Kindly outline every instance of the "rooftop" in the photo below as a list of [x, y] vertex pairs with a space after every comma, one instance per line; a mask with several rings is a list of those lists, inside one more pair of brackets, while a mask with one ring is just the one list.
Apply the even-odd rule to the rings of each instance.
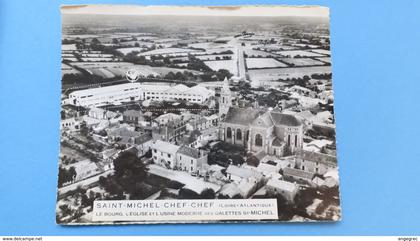
[[306, 179], [312, 180], [314, 174], [309, 172], [298, 169], [286, 167], [283, 170], [283, 175], [288, 176], [296, 177]]
[[200, 150], [193, 148], [185, 146], [181, 146], [178, 150], [177, 152], [184, 155], [195, 158], [199, 158], [200, 156]]
[[168, 142], [160, 141], [162, 140], [157, 140], [152, 146], [153, 148], [158, 150], [159, 151], [166, 153], [170, 153], [175, 154], [178, 150], [180, 147], [176, 145], [172, 144]]
[[293, 183], [277, 179], [273, 178], [269, 180], [266, 185], [269, 186], [283, 190], [290, 192], [294, 192], [297, 191], [298, 187]]

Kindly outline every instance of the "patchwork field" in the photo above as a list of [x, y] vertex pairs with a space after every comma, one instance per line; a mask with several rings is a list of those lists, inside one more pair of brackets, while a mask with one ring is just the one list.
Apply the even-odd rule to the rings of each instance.
[[304, 57], [321, 57], [325, 56], [321, 54], [308, 51], [300, 50], [289, 50], [285, 51], [277, 51], [276, 53], [283, 56], [288, 57], [292, 57], [292, 58], [297, 56]]
[[284, 67], [288, 67], [287, 65], [281, 62], [280, 62], [273, 58], [246, 58], [246, 62], [248, 69], [270, 68]]
[[310, 51], [313, 52], [326, 55], [330, 55], [331, 53], [331, 51], [330, 50], [320, 49], [314, 49]]
[[104, 61], [114, 61], [114, 58], [108, 57], [82, 57], [81, 60], [84, 61], [89, 62]]
[[318, 60], [326, 63], [330, 63], [331, 65], [331, 57], [317, 57], [319, 58], [315, 58]]
[[62, 75], [67, 74], [80, 74], [82, 73], [71, 66], [62, 63], [61, 67]]
[[[141, 75], [146, 76], [151, 75], [163, 77], [170, 72], [182, 72], [186, 69], [171, 68], [165, 67], [153, 67], [146, 65], [135, 65], [131, 63], [123, 62], [114, 62], [110, 63], [102, 62], [78, 62], [76, 63], [71, 63], [74, 65], [84, 69], [90, 73], [96, 75], [101, 76], [104, 78], [123, 77], [129, 69], [134, 69], [138, 71]], [[197, 71], [189, 70], [187, 71], [191, 72], [195, 74], [199, 74], [202, 72]]]
[[279, 79], [294, 78], [302, 77], [306, 75], [310, 76], [315, 73], [331, 73], [331, 66], [317, 66], [313, 67], [309, 67], [291, 68], [284, 68], [262, 69], [257, 69], [249, 70], [248, 73], [251, 81], [277, 80]]
[[325, 63], [320, 61], [309, 58], [282, 58], [281, 60], [289, 64], [293, 64], [295, 66], [305, 66], [320, 65], [324, 65]]
[[245, 49], [244, 51], [246, 55], [250, 58], [255, 57], [277, 57], [278, 55], [276, 54], [264, 51], [251, 49]]
[[200, 55], [194, 56], [197, 58], [204, 61], [211, 60], [216, 60], [217, 57], [221, 58], [218, 60], [222, 60], [224, 56], [225, 57], [228, 57], [233, 58], [233, 55], [215, 55], [212, 54], [208, 55]]
[[161, 49], [157, 49], [145, 52], [139, 54], [137, 55], [142, 56], [161, 55], [171, 55], [183, 53], [186, 54], [194, 52], [203, 52], [201, 51], [192, 49], [176, 48], [163, 48]]
[[235, 75], [237, 74], [237, 68], [236, 61], [232, 60], [220, 60], [218, 61], [204, 61], [204, 63], [212, 69], [212, 70], [217, 71], [221, 69], [225, 69], [229, 70], [229, 72]]
[[145, 50], [145, 48], [139, 47], [130, 47], [128, 48], [121, 48], [115, 49], [118, 51], [125, 55], [126, 55], [131, 52], [135, 51], [140, 52], [144, 50]]

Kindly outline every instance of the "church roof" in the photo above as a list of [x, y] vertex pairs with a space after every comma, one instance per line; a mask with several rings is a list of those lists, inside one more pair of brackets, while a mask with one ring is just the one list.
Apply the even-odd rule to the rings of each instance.
[[278, 146], [278, 147], [282, 146], [282, 141], [278, 138], [276, 137], [273, 142], [272, 145], [274, 146]]
[[248, 125], [254, 121], [258, 116], [259, 112], [259, 110], [250, 108], [244, 108], [230, 107], [226, 115], [225, 120], [226, 123]]
[[255, 125], [260, 126], [269, 127], [273, 125], [273, 122], [268, 112], [267, 112], [262, 115], [258, 117], [257, 118], [252, 124]]
[[295, 126], [300, 126], [301, 124], [301, 123], [296, 117], [292, 115], [279, 113], [277, 112], [271, 112], [270, 114], [275, 125]]

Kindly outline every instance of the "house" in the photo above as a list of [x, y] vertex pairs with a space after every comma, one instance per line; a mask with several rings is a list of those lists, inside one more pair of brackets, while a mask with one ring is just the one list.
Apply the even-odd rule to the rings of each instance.
[[158, 140], [152, 144], [152, 158], [154, 163], [165, 167], [171, 169], [175, 169], [185, 171], [191, 173], [195, 173], [200, 174], [203, 170], [204, 166], [207, 165], [207, 153], [204, 151], [185, 146], [180, 146], [172, 144], [171, 143]]
[[298, 86], [299, 85], [294, 85], [286, 90], [287, 92], [291, 92], [298, 93], [300, 95], [306, 96], [308, 97], [315, 98], [316, 96], [316, 92], [313, 91], [304, 87]]
[[229, 198], [232, 198], [238, 195], [242, 195], [240, 193], [239, 187], [238, 189], [238, 184], [231, 182], [233, 183], [230, 183], [223, 185], [220, 191], [219, 190], [219, 195], [222, 195]]
[[87, 115], [89, 117], [96, 119], [102, 120], [106, 120], [114, 118], [118, 115], [117, 113], [100, 108], [96, 107], [91, 107], [88, 112]]
[[265, 163], [261, 162], [260, 163], [257, 167], [257, 171], [258, 171], [264, 175], [265, 176], [269, 176], [276, 173], [279, 173], [280, 169], [280, 165], [277, 164], [277, 163], [270, 161]]
[[289, 203], [292, 203], [299, 189], [297, 185], [293, 183], [278, 179], [272, 178], [267, 182], [266, 187], [267, 191], [272, 193], [275, 195], [279, 194], [283, 196]]
[[246, 178], [245, 179], [252, 177], [256, 178], [257, 180], [261, 180], [262, 178], [262, 174], [254, 170], [248, 168], [240, 167], [233, 165], [229, 165], [226, 171], [227, 175], [228, 178], [233, 181], [237, 183], [239, 183], [242, 179]]
[[114, 148], [110, 149], [107, 149], [101, 152], [102, 158], [102, 168], [106, 171], [114, 168], [113, 166], [113, 162], [115, 158], [117, 158], [120, 151]]
[[295, 181], [306, 182], [311, 183], [314, 176], [314, 173], [299, 169], [292, 168], [288, 167], [287, 167], [283, 169], [283, 175], [286, 179], [290, 179]]
[[180, 146], [175, 145], [165, 141], [157, 140], [152, 145], [152, 158], [154, 163], [163, 166], [167, 168], [174, 169], [176, 166], [176, 154]]
[[152, 128], [152, 136], [154, 140], [159, 140], [166, 141], [170, 142], [179, 140], [179, 138], [183, 136], [183, 135], [186, 131], [186, 122], [180, 119], [176, 120], [174, 120], [166, 122], [166, 123]]
[[200, 140], [201, 142], [202, 137], [202, 133], [198, 130], [194, 130], [190, 132], [183, 135], [183, 136], [179, 141], [181, 144], [186, 146], [193, 147], [197, 145]]
[[261, 185], [262, 181], [262, 179], [258, 179], [255, 177], [248, 177], [250, 178], [245, 178], [240, 181], [237, 187], [238, 187], [239, 192], [243, 198], [247, 198], [251, 196], [252, 194], [256, 192]]
[[144, 155], [149, 151], [150, 151], [153, 143], [153, 139], [151, 135], [147, 133], [146, 133], [134, 138], [134, 145], [137, 149], [138, 151], [137, 156], [140, 157]]
[[123, 112], [123, 121], [127, 123], [138, 124], [144, 121], [144, 117], [142, 112], [141, 111], [133, 110], [127, 110]]
[[75, 168], [76, 174], [75, 179], [74, 177], [74, 182], [78, 182], [79, 181], [87, 178], [94, 175], [98, 174], [100, 171], [99, 167], [97, 166], [95, 162], [93, 162], [88, 159], [73, 163], [66, 166], [66, 169], [73, 168], [71, 167]]
[[178, 169], [192, 173], [198, 173], [198, 175], [203, 168], [206, 163], [207, 165], [207, 154], [205, 151], [185, 146], [181, 146], [177, 151], [176, 156], [176, 165]]
[[177, 121], [182, 119], [182, 117], [183, 116], [172, 113], [169, 113], [161, 115], [155, 119], [155, 122], [157, 122], [159, 126], [160, 125], [165, 125], [171, 122]]
[[82, 125], [82, 119], [74, 117], [70, 118], [61, 120], [61, 129], [64, 130], [68, 130], [75, 131], [80, 130], [80, 129]]
[[322, 139], [324, 140], [314, 140], [309, 143], [304, 143], [303, 148], [304, 151], [314, 152], [318, 152], [319, 153], [322, 149], [322, 148], [327, 146], [333, 144], [333, 141], [329, 140], [328, 140]]
[[108, 140], [114, 142], [125, 145], [134, 145], [134, 141], [137, 137], [141, 136], [142, 133], [135, 131], [134, 128], [127, 125], [124, 125], [119, 127], [110, 129], [107, 130]]
[[308, 172], [320, 174], [322, 175], [326, 173], [329, 169], [333, 169], [337, 167], [337, 158], [334, 156], [317, 152], [302, 150], [300, 150], [300, 151], [296, 153], [295, 160], [295, 165], [297, 168]]

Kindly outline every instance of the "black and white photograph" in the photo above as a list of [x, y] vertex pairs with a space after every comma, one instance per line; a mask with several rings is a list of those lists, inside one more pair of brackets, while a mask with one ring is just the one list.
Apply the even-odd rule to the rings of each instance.
[[61, 129], [56, 214], [56, 223], [65, 225], [147, 223], [270, 222], [297, 222], [340, 221], [341, 217], [334, 109], [333, 81], [330, 41], [329, 8], [316, 6], [256, 6], [200, 7], [107, 5], [87, 5], [83, 7], [67, 5], [62, 7], [61, 70]]

